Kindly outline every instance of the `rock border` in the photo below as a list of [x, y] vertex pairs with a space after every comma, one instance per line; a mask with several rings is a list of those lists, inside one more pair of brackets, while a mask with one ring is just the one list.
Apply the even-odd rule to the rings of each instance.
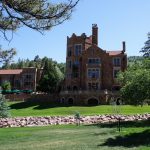
[[[27, 127], [42, 126], [55, 125], [59, 125], [76, 124], [77, 122], [77, 121], [74, 116], [48, 116], [44, 117], [24, 117], [6, 118], [0, 118], [0, 128], [17, 127]], [[135, 121], [146, 120], [150, 120], [150, 113], [146, 113], [146, 114], [127, 115], [109, 115], [111, 114], [106, 115], [102, 115], [86, 116], [81, 116], [80, 119], [80, 123], [83, 124], [95, 124], [106, 123], [110, 123], [118, 121], [118, 117], [121, 121]]]

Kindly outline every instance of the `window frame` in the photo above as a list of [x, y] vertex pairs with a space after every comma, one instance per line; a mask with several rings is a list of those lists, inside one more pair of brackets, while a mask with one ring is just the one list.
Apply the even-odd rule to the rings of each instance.
[[[94, 79], [92, 78], [99, 79], [100, 77], [100, 68], [87, 68], [87, 78], [90, 79]], [[91, 75], [90, 76], [90, 74], [91, 74]]]
[[67, 57], [71, 57], [72, 55], [72, 46], [69, 46], [67, 49]]
[[72, 60], [67, 60], [67, 68], [70, 69], [72, 68]]
[[88, 63], [89, 65], [93, 65], [100, 64], [101, 61], [100, 60], [102, 59], [98, 58], [88, 58]]
[[[81, 55], [82, 51], [82, 44], [75, 44], [74, 47], [74, 55], [77, 56]], [[80, 46], [81, 46], [81, 49], [75, 47]]]
[[[121, 58], [120, 57], [113, 57], [113, 66], [121, 66]], [[118, 60], [120, 60], [118, 61]], [[118, 63], [119, 62], [119, 63]]]

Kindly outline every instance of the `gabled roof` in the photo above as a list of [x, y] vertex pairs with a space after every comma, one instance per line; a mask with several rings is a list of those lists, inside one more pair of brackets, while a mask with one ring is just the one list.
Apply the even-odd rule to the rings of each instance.
[[114, 56], [117, 55], [122, 54], [122, 51], [107, 51], [107, 52], [110, 56]]
[[0, 75], [4, 75], [13, 74], [19, 74], [24, 70], [22, 69], [10, 69], [6, 70], [0, 70]]

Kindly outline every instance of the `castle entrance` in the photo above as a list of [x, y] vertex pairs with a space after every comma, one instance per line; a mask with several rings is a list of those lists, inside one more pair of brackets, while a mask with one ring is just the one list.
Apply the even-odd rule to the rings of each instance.
[[88, 105], [93, 106], [100, 104], [99, 103], [98, 99], [94, 98], [90, 98], [89, 100], [88, 98]]

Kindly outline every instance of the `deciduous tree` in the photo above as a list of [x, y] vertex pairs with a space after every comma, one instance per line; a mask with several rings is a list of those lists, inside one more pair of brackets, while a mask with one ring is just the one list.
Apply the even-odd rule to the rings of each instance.
[[128, 70], [118, 75], [118, 79], [122, 85], [121, 92], [122, 97], [126, 103], [134, 104], [136, 105], [141, 104], [145, 101], [144, 100], [150, 99], [150, 61], [147, 59], [146, 59], [140, 64], [135, 64], [129, 67]]
[[10, 82], [6, 81], [2, 84], [2, 89], [5, 90], [11, 90], [11, 86]]

